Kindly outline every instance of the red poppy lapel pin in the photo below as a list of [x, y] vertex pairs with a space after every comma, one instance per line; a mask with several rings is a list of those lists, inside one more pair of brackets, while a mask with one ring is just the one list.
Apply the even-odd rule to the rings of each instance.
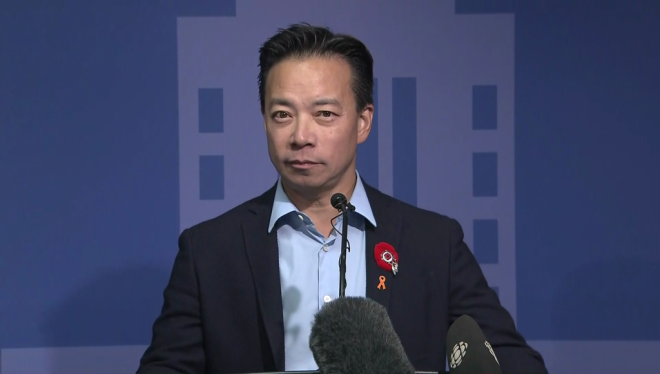
[[396, 275], [398, 271], [398, 267], [399, 259], [398, 254], [391, 244], [383, 242], [379, 242], [381, 243], [376, 244], [374, 253], [376, 261], [379, 267], [387, 271], [392, 271], [393, 275]]

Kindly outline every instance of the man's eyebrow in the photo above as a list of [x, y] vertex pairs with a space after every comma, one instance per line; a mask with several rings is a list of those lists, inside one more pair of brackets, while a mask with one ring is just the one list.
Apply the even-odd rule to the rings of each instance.
[[[343, 107], [340, 101], [334, 98], [320, 98], [313, 101], [312, 104], [313, 106], [334, 105], [339, 107]], [[293, 103], [289, 100], [284, 98], [272, 98], [269, 103], [269, 107], [277, 106], [294, 107]]]
[[338, 106], [341, 107], [341, 102], [336, 99], [332, 98], [321, 98], [316, 100], [311, 103], [315, 106], [332, 105]]
[[274, 98], [270, 100], [270, 102], [269, 107], [272, 108], [272, 107], [277, 105], [289, 107], [293, 107], [293, 105], [291, 101], [283, 98]]

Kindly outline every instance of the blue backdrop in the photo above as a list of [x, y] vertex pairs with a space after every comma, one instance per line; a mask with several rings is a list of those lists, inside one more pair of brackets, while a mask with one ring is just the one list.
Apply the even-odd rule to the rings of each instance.
[[402, 2], [324, 2], [248, 0], [234, 1], [12, 1], [0, 4], [0, 372], [134, 372], [162, 303], [162, 295], [177, 249], [177, 236], [183, 228], [214, 216], [270, 187], [276, 176], [268, 160], [257, 98], [257, 48], [278, 27], [303, 20], [362, 37], [375, 56], [377, 108], [374, 131], [359, 151], [359, 170], [371, 184], [405, 201], [458, 218], [466, 230], [466, 239], [526, 338], [545, 355], [549, 368], [563, 372], [654, 371], [652, 352], [660, 348], [660, 325], [654, 312], [660, 308], [660, 252], [658, 248], [660, 171], [660, 3], [652, 0], [581, 2], [569, 1], [457, 0]]

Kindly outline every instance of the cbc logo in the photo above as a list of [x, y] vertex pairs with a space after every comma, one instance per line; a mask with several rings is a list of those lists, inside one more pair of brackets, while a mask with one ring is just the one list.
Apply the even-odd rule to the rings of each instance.
[[459, 366], [462, 362], [462, 358], [465, 356], [468, 346], [468, 344], [464, 342], [460, 342], [454, 346], [453, 349], [450, 359], [450, 368], [454, 369]]

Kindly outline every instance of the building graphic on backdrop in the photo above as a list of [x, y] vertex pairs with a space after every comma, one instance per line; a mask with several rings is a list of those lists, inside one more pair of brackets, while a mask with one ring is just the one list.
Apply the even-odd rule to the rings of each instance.
[[[452, 2], [434, 2], [432, 7], [409, 8], [403, 2], [390, 5], [397, 8], [362, 19], [354, 8], [350, 13], [330, 3], [294, 1], [284, 9], [273, 2], [238, 1], [236, 17], [198, 18], [179, 18], [177, 23], [179, 104], [180, 230], [218, 215], [271, 187], [277, 176], [268, 158], [257, 92], [258, 46], [278, 28], [303, 19], [310, 23], [330, 26], [333, 30], [353, 34], [365, 42], [374, 56], [376, 111], [372, 136], [358, 149], [358, 169], [367, 182], [387, 193], [417, 206], [454, 217], [463, 225], [466, 241], [475, 254], [492, 286], [496, 288], [504, 305], [516, 316], [514, 184], [514, 15], [456, 15]], [[380, 5], [379, 1], [362, 1], [357, 6], [366, 10]], [[261, 12], [241, 11], [260, 7]], [[384, 23], [398, 27], [383, 28]]]
[[[142, 10], [154, 13], [124, 30], [138, 36], [165, 35], [163, 44], [156, 40], [148, 62], [132, 58], [135, 48], [112, 30], [135, 12], [120, 7], [102, 17], [85, 17], [99, 12], [95, 7], [72, 7], [47, 15], [53, 21], [46, 42], [82, 31], [98, 36], [95, 48], [103, 54], [118, 47], [127, 57], [122, 71], [151, 75], [147, 68], [169, 73], [175, 47], [178, 83], [165, 81], [165, 97], [178, 89], [179, 185], [179, 230], [218, 215], [274, 185], [277, 176], [269, 160], [257, 94], [258, 46], [279, 27], [302, 21], [326, 26], [362, 38], [374, 55], [376, 112], [370, 140], [358, 147], [358, 169], [367, 182], [382, 191], [417, 206], [456, 218], [462, 224], [467, 242], [505, 307], [517, 318], [514, 170], [514, 8], [512, 2], [481, 0], [434, 0], [415, 2], [368, 0], [348, 2], [289, 0], [220, 0], [171, 4]], [[146, 311], [151, 307], [141, 292], [163, 286], [148, 285], [137, 290], [127, 272], [109, 273], [121, 277], [119, 286], [97, 270], [114, 268], [104, 257], [93, 258], [85, 245], [83, 261], [74, 263], [76, 274], [55, 280], [40, 302], [23, 311], [24, 304], [6, 304], [12, 309], [0, 353], [0, 373], [133, 373], [148, 343], [134, 338], [150, 334], [144, 316], [130, 309], [133, 294]], [[601, 323], [610, 323], [611, 313], [589, 320], [576, 334], [590, 340], [566, 339], [555, 327], [575, 310], [557, 302], [559, 295], [551, 295], [554, 309], [530, 317], [529, 305], [535, 300], [520, 300], [526, 319], [521, 323], [531, 345], [541, 352], [551, 372], [614, 372], [647, 371], [653, 365], [649, 359], [660, 347], [652, 329], [611, 326], [601, 332]], [[161, 246], [149, 253], [128, 247], [113, 256], [121, 261], [121, 269], [138, 265], [139, 279], [157, 283], [150, 269], [171, 261]], [[108, 75], [104, 66], [117, 64], [112, 59], [99, 65], [85, 43], [78, 43], [65, 58], [82, 60], [92, 73]], [[24, 28], [20, 16], [10, 27], [19, 46], [41, 34], [38, 28]], [[95, 308], [100, 295], [110, 296], [106, 301], [127, 297], [127, 303], [111, 303], [118, 308], [85, 315], [87, 305]], [[592, 264], [577, 264], [581, 274], [596, 274], [602, 258], [597, 256]], [[171, 134], [164, 131], [157, 149], [168, 160]], [[20, 294], [32, 294], [38, 278], [13, 287]], [[84, 114], [75, 126], [66, 125], [66, 131], [85, 129], [85, 136], [92, 136]], [[141, 204], [139, 193], [123, 202], [132, 209]], [[134, 121], [141, 121], [145, 107], [139, 105], [124, 114], [137, 113]], [[70, 209], [68, 222], [80, 222], [79, 210]], [[52, 97], [36, 89], [35, 103]], [[96, 324], [100, 317], [112, 316], [115, 324]], [[541, 327], [530, 332], [530, 318], [539, 319]], [[639, 293], [613, 305], [625, 308]], [[137, 80], [131, 87], [141, 94], [145, 81]], [[522, 23], [518, 33], [525, 36], [531, 25]], [[80, 104], [73, 89], [66, 101]], [[113, 104], [127, 110], [124, 96]], [[587, 314], [592, 310], [578, 304], [576, 311]], [[615, 354], [628, 360], [602, 360]], [[567, 8], [557, 12], [568, 15], [575, 10]], [[520, 59], [520, 64], [529, 67], [531, 60]], [[130, 313], [124, 320], [115, 310]], [[26, 72], [38, 65], [24, 63]], [[531, 94], [529, 85], [522, 85], [526, 95]], [[25, 12], [42, 18], [42, 12]], [[521, 17], [532, 16], [522, 8]], [[98, 248], [114, 247], [112, 241]], [[52, 245], [66, 246], [66, 240]], [[61, 21], [78, 19], [83, 23]], [[547, 69], [542, 63], [534, 68]], [[49, 74], [57, 82], [62, 79]]]

